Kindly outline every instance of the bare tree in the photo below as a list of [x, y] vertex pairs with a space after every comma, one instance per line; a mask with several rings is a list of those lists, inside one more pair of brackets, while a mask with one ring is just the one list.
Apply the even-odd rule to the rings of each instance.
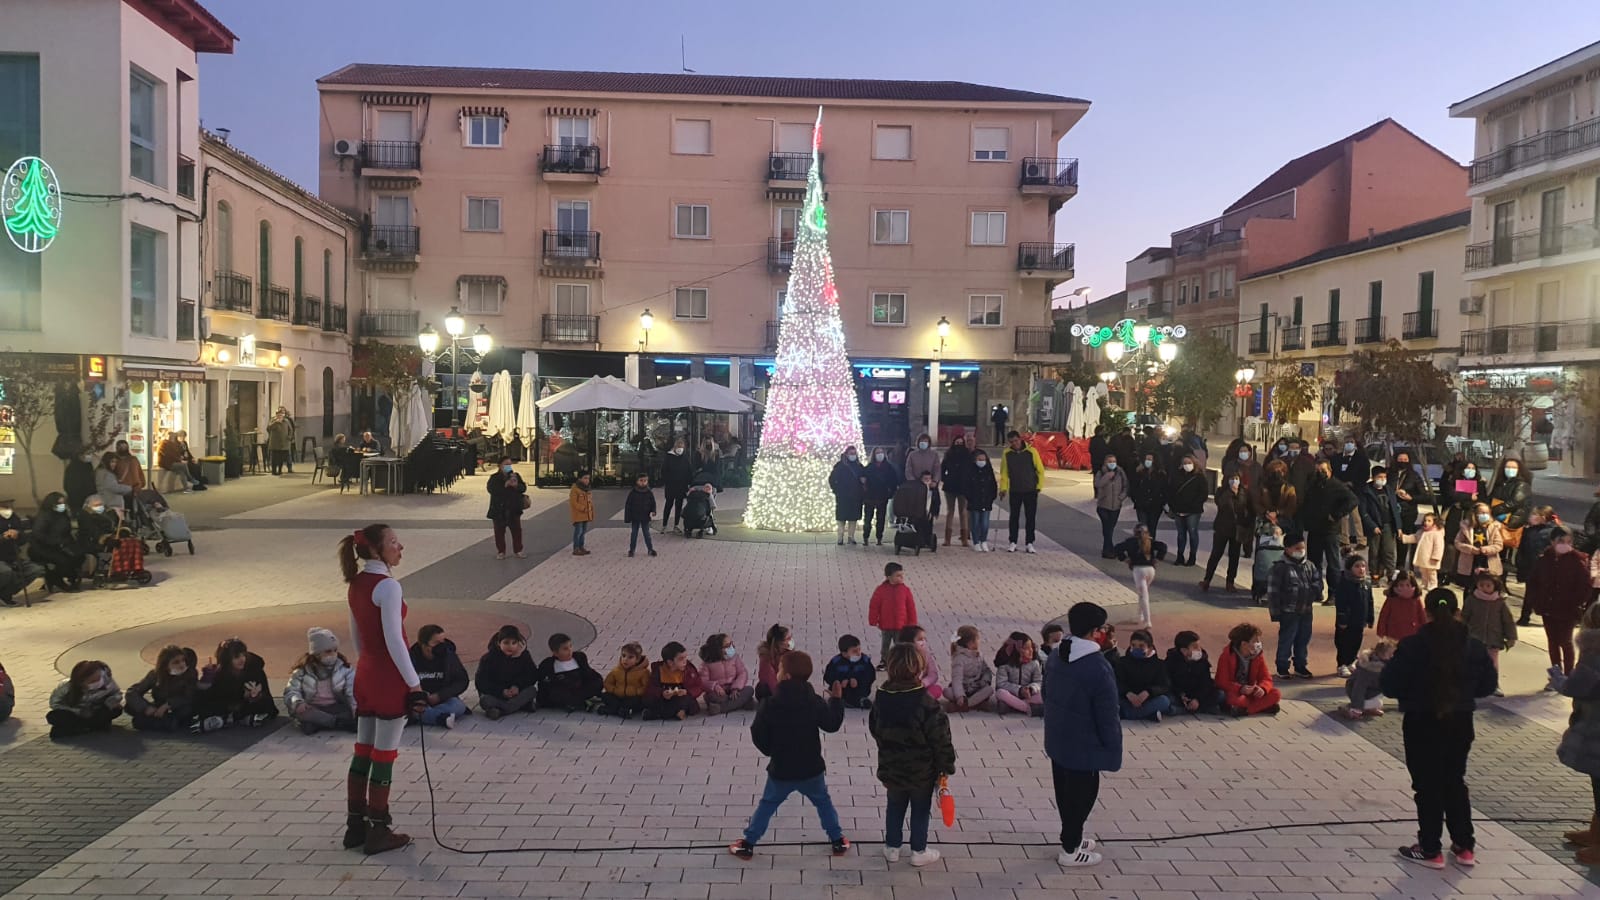
[[0, 389], [3, 393], [3, 404], [0, 408], [0, 423], [13, 429], [28, 474], [30, 493], [36, 506], [40, 502], [33, 456], [34, 441], [39, 424], [54, 415], [57, 381], [40, 375], [34, 367], [21, 363], [6, 366], [0, 373]]

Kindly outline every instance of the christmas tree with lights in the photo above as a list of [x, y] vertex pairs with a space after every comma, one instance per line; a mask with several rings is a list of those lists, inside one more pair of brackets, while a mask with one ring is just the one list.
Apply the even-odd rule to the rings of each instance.
[[827, 224], [819, 162], [822, 111], [819, 107], [803, 209], [797, 228], [784, 310], [781, 318], [774, 372], [771, 377], [761, 439], [756, 458], [745, 521], [749, 527], [785, 531], [829, 530], [835, 526], [834, 503], [828, 484], [829, 473], [847, 445], [863, 449], [856, 390], [847, 353], [827, 237]]

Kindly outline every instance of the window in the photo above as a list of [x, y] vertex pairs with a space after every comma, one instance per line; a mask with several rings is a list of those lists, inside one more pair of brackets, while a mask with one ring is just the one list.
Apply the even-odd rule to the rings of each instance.
[[225, 273], [233, 271], [233, 252], [231, 207], [228, 203], [219, 201], [216, 208], [216, 271]]
[[559, 283], [554, 286], [554, 302], [555, 314], [559, 316], [589, 316], [589, 285], [575, 283], [571, 284]]
[[501, 230], [501, 200], [497, 198], [482, 198], [468, 197], [466, 231], [477, 231], [496, 232]]
[[1597, 230], [1600, 230], [1600, 177], [1595, 180], [1595, 188], [1591, 206], [1592, 208], [1592, 220]]
[[808, 153], [812, 150], [813, 128], [812, 123], [780, 123], [777, 127], [777, 151], [787, 153]]
[[1518, 141], [1521, 137], [1520, 112], [1515, 112], [1501, 117], [1494, 122], [1494, 150], [1500, 150]]
[[466, 129], [467, 145], [471, 147], [500, 147], [502, 144], [503, 118], [497, 115], [476, 115], [466, 117]]
[[[1434, 272], [1428, 271], [1419, 273], [1418, 280], [1418, 311], [1423, 314], [1422, 318], [1427, 321], [1433, 308], [1434, 294]], [[1423, 324], [1430, 324], [1429, 320]]]
[[1208, 299], [1215, 299], [1220, 296], [1221, 288], [1221, 269], [1212, 269], [1207, 272], [1207, 277], [1209, 285], [1209, 290], [1207, 296]]
[[1369, 283], [1369, 317], [1375, 319], [1379, 318], [1382, 314], [1383, 285], [1383, 281], [1373, 281]]
[[1187, 305], [1189, 297], [1188, 290], [1188, 283], [1185, 281], [1179, 283], [1178, 302], [1179, 305]]
[[906, 324], [906, 294], [895, 292], [874, 292], [871, 297], [871, 323], [875, 325], [898, 325], [902, 326]]
[[1190, 293], [1192, 302], [1197, 303], [1201, 302], [1202, 296], [1202, 279], [1198, 276], [1192, 280]]
[[975, 294], [969, 296], [969, 314], [968, 321], [969, 327], [997, 327], [1002, 325], [1002, 318], [1003, 296], [996, 294]]
[[1563, 249], [1563, 240], [1562, 221], [1565, 204], [1565, 188], [1559, 188], [1541, 193], [1539, 248], [1540, 257], [1560, 254]]
[[408, 195], [377, 195], [374, 200], [374, 227], [386, 229], [406, 228], [410, 226], [411, 214], [411, 202]]
[[903, 244], [909, 242], [909, 210], [876, 210], [874, 214], [874, 243], [885, 244]]
[[1566, 128], [1576, 121], [1575, 113], [1576, 109], [1574, 92], [1567, 90], [1548, 97], [1543, 101], [1541, 110], [1543, 130], [1548, 131]]
[[776, 235], [785, 251], [792, 252], [797, 233], [799, 215], [801, 211], [799, 207], [778, 207], [776, 217]]
[[130, 71], [129, 141], [130, 145], [130, 176], [152, 184], [159, 184], [158, 143], [159, 134], [157, 82], [137, 71]]
[[1236, 266], [1229, 265], [1223, 268], [1223, 297], [1233, 297], [1236, 285]]
[[1328, 322], [1332, 324], [1340, 321], [1340, 305], [1341, 293], [1339, 289], [1330, 289], [1328, 293]]
[[304, 239], [296, 235], [293, 245], [293, 297], [298, 301], [304, 294]]
[[[1170, 306], [1174, 295], [1174, 285], [1169, 281], [1162, 286], [1162, 301]], [[1170, 307], [1168, 311], [1170, 312]]]
[[677, 204], [675, 210], [674, 237], [702, 239], [709, 238], [709, 205]]
[[[333, 290], [332, 271], [332, 255], [331, 250], [324, 250], [322, 271], [323, 275], [323, 297], [325, 304], [332, 305], [335, 299]], [[325, 312], [324, 323], [329, 322]]]
[[1006, 241], [1006, 212], [1001, 212], [971, 212], [970, 242], [975, 245], [1004, 245]]
[[675, 317], [679, 319], [700, 320], [708, 319], [708, 289], [696, 287], [681, 287], [676, 289], [675, 308]]
[[979, 127], [974, 129], [973, 140], [974, 144], [973, 159], [981, 161], [1002, 161], [1008, 159], [1009, 129], [1001, 127]]
[[774, 321], [781, 322], [785, 311], [787, 296], [787, 292], [786, 288], [781, 288], [776, 291], [776, 317]]
[[592, 145], [591, 132], [591, 119], [584, 117], [558, 117], [556, 121], [556, 143], [562, 147], [586, 147]]
[[1299, 326], [1302, 324], [1303, 304], [1303, 296], [1295, 296], [1292, 302], [1292, 317], [1291, 326]]
[[881, 160], [911, 160], [911, 148], [912, 130], [910, 126], [878, 125], [874, 131], [873, 158]]
[[468, 314], [480, 314], [497, 315], [501, 313], [504, 283], [498, 279], [468, 277], [460, 282], [460, 298]]
[[133, 225], [130, 232], [130, 327], [133, 334], [152, 336], [160, 336], [158, 308], [162, 235], [158, 232]]
[[711, 120], [695, 119], [678, 119], [673, 121], [673, 152], [678, 154], [707, 155], [711, 154]]

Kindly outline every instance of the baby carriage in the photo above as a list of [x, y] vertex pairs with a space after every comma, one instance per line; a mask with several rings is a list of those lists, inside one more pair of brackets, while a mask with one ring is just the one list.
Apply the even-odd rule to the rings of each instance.
[[131, 528], [125, 526], [118, 529], [116, 538], [106, 540], [100, 551], [95, 554], [95, 569], [92, 582], [97, 587], [115, 583], [149, 584], [153, 576], [144, 566], [145, 545], [143, 540], [137, 536]]
[[[927, 548], [936, 553], [937, 543], [932, 523], [939, 513], [938, 493], [930, 489], [919, 481], [905, 483], [897, 489], [892, 502], [893, 527], [895, 532], [894, 541], [896, 556], [903, 549], [913, 549], [919, 556], [921, 549]], [[932, 497], [930, 511], [930, 493]]]
[[712, 513], [715, 507], [714, 486], [708, 481], [702, 481], [692, 486], [685, 501], [682, 514], [683, 520], [683, 534], [687, 537], [702, 537], [716, 534], [717, 530]]
[[155, 543], [155, 550], [169, 557], [173, 554], [173, 546], [178, 543], [186, 543], [190, 555], [194, 555], [195, 549], [191, 533], [184, 516], [169, 506], [162, 495], [156, 490], [147, 488], [132, 496], [128, 512], [128, 524], [141, 540]]

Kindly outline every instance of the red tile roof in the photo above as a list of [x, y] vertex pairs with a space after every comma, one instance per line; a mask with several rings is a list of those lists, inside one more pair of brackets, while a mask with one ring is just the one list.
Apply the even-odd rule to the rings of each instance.
[[130, 6], [190, 46], [197, 52], [231, 54], [237, 37], [197, 0], [123, 0]]
[[1387, 118], [1357, 132], [1288, 162], [1226, 209], [1224, 214], [1230, 213], [1301, 185], [1344, 155], [1344, 149], [1347, 144], [1365, 139], [1387, 124], [1394, 123], [1393, 118]]
[[1059, 103], [1087, 104], [1083, 99], [955, 81], [901, 81], [889, 80], [561, 71], [553, 70], [418, 66], [355, 63], [318, 79], [318, 84], [406, 88], [440, 88], [589, 93], [624, 93], [787, 98], [810, 100], [846, 100]]
[[1396, 229], [1373, 234], [1368, 237], [1326, 248], [1290, 262], [1251, 274], [1242, 281], [1249, 281], [1266, 277], [1312, 264], [1422, 238], [1450, 230], [1467, 228], [1470, 224], [1470, 208], [1438, 217], [1409, 224]]

